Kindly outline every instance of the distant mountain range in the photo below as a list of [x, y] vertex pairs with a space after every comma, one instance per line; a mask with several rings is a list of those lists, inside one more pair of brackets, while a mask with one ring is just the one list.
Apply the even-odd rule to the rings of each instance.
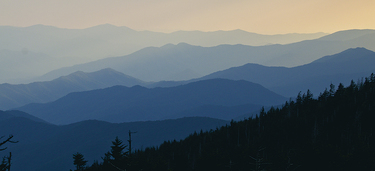
[[340, 83], [349, 84], [351, 79], [356, 82], [361, 79], [372, 73], [375, 73], [375, 52], [362, 48], [355, 48], [353, 49], [349, 49], [337, 54], [323, 57], [311, 63], [304, 65], [290, 68], [282, 67], [269, 67], [256, 64], [248, 64], [213, 73], [199, 79], [200, 80], [217, 78], [221, 78], [235, 80], [245, 80], [257, 83], [262, 85], [277, 93], [287, 97], [293, 97], [297, 95], [300, 90], [304, 94], [308, 89], [317, 95], [321, 92], [323, 92], [326, 87], [328, 90], [331, 83], [337, 86]]
[[209, 47], [195, 46], [184, 43], [174, 45], [170, 44], [160, 47], [148, 47], [126, 56], [118, 57], [113, 57], [87, 63], [59, 69], [51, 72], [38, 79], [43, 80], [48, 80], [77, 71], [93, 72], [105, 68], [111, 68], [145, 81], [168, 81], [172, 80], [176, 81], [187, 80], [200, 77], [222, 70], [243, 65], [247, 63], [254, 63], [267, 66], [275, 66], [294, 67], [306, 64], [316, 60], [323, 56], [336, 54], [349, 48], [363, 47], [371, 50], [375, 50], [375, 30], [349, 30], [331, 34], [318, 39], [310, 40], [284, 45], [253, 46], [243, 45], [221, 45], [213, 47]]
[[356, 48], [346, 50], [337, 54], [323, 57], [309, 64], [291, 68], [281, 67], [269, 67], [256, 64], [247, 64], [216, 72], [197, 79], [176, 82], [172, 81], [150, 82], [144, 82], [111, 69], [105, 69], [91, 73], [77, 72], [59, 78], [49, 82], [40, 82], [22, 85], [0, 84], [0, 109], [9, 109], [32, 103], [43, 103], [56, 100], [72, 92], [84, 91], [110, 87], [117, 85], [122, 85], [130, 87], [136, 85], [145, 86], [149, 88], [158, 87], [172, 87], [196, 81], [217, 78], [236, 80], [245, 80], [260, 84], [273, 91], [286, 97], [293, 97], [297, 95], [299, 91], [306, 92], [308, 88], [316, 95], [323, 91], [330, 84], [338, 85], [340, 83], [348, 84], [350, 80], [356, 81], [375, 71], [372, 66], [374, 63], [374, 52], [363, 48]]
[[[284, 103], [288, 99], [264, 88], [260, 85], [245, 81], [236, 81], [221, 79], [212, 79], [199, 81], [175, 87], [163, 88], [154, 88], [150, 89], [139, 86], [135, 86], [130, 88], [123, 86], [116, 86], [103, 89], [72, 93], [57, 100], [49, 103], [41, 104], [30, 104], [17, 109], [43, 119], [54, 124], [67, 124], [90, 119], [94, 119], [117, 123], [122, 122], [138, 121], [157, 120], [180, 117], [187, 116], [213, 116], [217, 110], [214, 106], [223, 108], [227, 107], [236, 108], [237, 113], [223, 112], [215, 117], [224, 119], [231, 118], [235, 118], [258, 109], [262, 106], [275, 105]], [[211, 105], [211, 110], [204, 112], [206, 105]]]
[[127, 146], [128, 134], [129, 129], [137, 133], [132, 134], [132, 144], [133, 150], [140, 149], [152, 146], [157, 146], [166, 141], [178, 140], [183, 139], [194, 132], [204, 131], [223, 126], [230, 123], [228, 121], [199, 117], [183, 118], [174, 120], [170, 120], [147, 122], [138, 122], [114, 124], [101, 121], [90, 120], [63, 126], [58, 126], [46, 123], [33, 121], [24, 117], [13, 117], [4, 119], [4, 115], [17, 115], [18, 111], [0, 111], [0, 136], [7, 136], [10, 134], [14, 135], [13, 140], [20, 142], [13, 144], [6, 144], [8, 149], [0, 152], [0, 156], [8, 155], [12, 151], [12, 170], [47, 171], [53, 170], [56, 171], [65, 171], [74, 168], [72, 155], [77, 152], [82, 153], [87, 161], [91, 164], [94, 160], [101, 161], [100, 157], [110, 150], [111, 140], [112, 142], [117, 135]]
[[286, 97], [295, 97], [300, 91], [304, 93], [309, 89], [313, 94], [317, 95], [326, 88], [328, 88], [331, 83], [337, 86], [340, 82], [348, 86], [351, 80], [356, 82], [361, 79], [372, 73], [375, 73], [375, 52], [362, 48], [351, 48], [337, 54], [325, 56], [308, 64], [290, 68], [284, 67], [271, 67], [250, 63], [238, 67], [234, 67], [220, 71], [195, 79], [184, 81], [166, 81], [158, 82], [147, 85], [149, 87], [171, 87], [189, 83], [194, 81], [218, 78], [234, 80], [244, 80], [260, 84], [265, 87], [277, 93]]
[[43, 103], [53, 101], [66, 95], [69, 93], [74, 92], [85, 91], [109, 87], [117, 85], [130, 86], [139, 85], [144, 84], [143, 81], [137, 79], [116, 71], [112, 69], [107, 68], [102, 70], [90, 73], [85, 73], [81, 71], [78, 71], [67, 76], [63, 76], [48, 82], [36, 82], [28, 84], [10, 85], [12, 84], [0, 84], [0, 110], [5, 110], [25, 105], [29, 103]]
[[146, 47], [153, 46], [159, 47], [169, 43], [177, 44], [183, 42], [194, 45], [205, 46], [216, 46], [222, 44], [241, 44], [255, 46], [260, 46], [270, 44], [286, 44], [311, 39], [315, 39], [327, 35], [327, 33], [322, 33], [300, 34], [295, 33], [291, 34], [265, 35], [247, 32], [242, 30], [222, 31], [207, 32], [197, 31], [179, 31], [171, 33], [166, 33], [147, 31], [137, 31], [124, 26], [120, 27], [108, 24], [104, 24], [84, 29], [67, 29], [50, 26], [38, 25], [27, 27], [0, 26], [0, 48], [16, 51], [24, 48], [36, 52], [41, 52], [56, 57], [81, 57], [93, 59], [98, 59], [111, 56], [117, 56], [129, 54]]
[[164, 33], [145, 31], [136, 31], [126, 27], [119, 27], [106, 24], [85, 29], [65, 29], [42, 25], [36, 25], [28, 27], [22, 27], [0, 26], [0, 83], [29, 83], [29, 79], [59, 68], [92, 61], [109, 57], [127, 55], [146, 47], [154, 46], [159, 47], [169, 43], [177, 44], [183, 42], [195, 45], [204, 46], [214, 46], [222, 44], [241, 44], [257, 46], [269, 44], [285, 44], [305, 40], [318, 38], [328, 34], [324, 33], [302, 34], [266, 35], [246, 32], [241, 30], [208, 32], [192, 31], [181, 31], [170, 33]]

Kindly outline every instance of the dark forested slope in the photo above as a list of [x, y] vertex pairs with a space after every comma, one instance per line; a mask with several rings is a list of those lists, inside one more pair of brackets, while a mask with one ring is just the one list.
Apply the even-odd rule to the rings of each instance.
[[[192, 134], [182, 141], [165, 142], [156, 148], [147, 148], [143, 151], [138, 151], [132, 155], [127, 165], [122, 165], [122, 169], [147, 170], [228, 170], [340, 170], [375, 170], [375, 140], [374, 133], [375, 127], [374, 123], [375, 119], [375, 74], [356, 85], [353, 81], [347, 88], [340, 84], [336, 89], [332, 84], [330, 90], [326, 90], [315, 99], [310, 92], [298, 95], [295, 101], [286, 102], [281, 108], [272, 108], [268, 111], [261, 111], [258, 116], [237, 122], [231, 122], [230, 126], [224, 126], [219, 129]], [[114, 166], [105, 165], [97, 163], [86, 170], [109, 170]]]
[[139, 149], [160, 144], [164, 141], [176, 139], [183, 139], [192, 132], [202, 130], [208, 130], [228, 124], [228, 121], [202, 117], [194, 117], [171, 120], [126, 123], [114, 124], [101, 121], [92, 120], [80, 122], [68, 125], [58, 126], [41, 122], [37, 122], [21, 116], [4, 118], [1, 117], [16, 112], [0, 112], [0, 136], [6, 137], [10, 134], [14, 135], [13, 140], [19, 143], [8, 143], [0, 148], [7, 147], [5, 151], [0, 151], [0, 157], [8, 156], [10, 151], [12, 154], [12, 165], [11, 170], [46, 171], [67, 171], [73, 167], [72, 158], [72, 154], [78, 151], [84, 154], [86, 159], [91, 163], [95, 160], [99, 160], [101, 156], [110, 149], [111, 141], [117, 136], [124, 141], [128, 139], [128, 130], [136, 132], [132, 136], [132, 148]]

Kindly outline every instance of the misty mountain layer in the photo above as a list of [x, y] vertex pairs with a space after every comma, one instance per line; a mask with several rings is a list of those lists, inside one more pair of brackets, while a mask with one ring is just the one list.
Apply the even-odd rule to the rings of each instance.
[[[270, 105], [277, 105], [286, 101], [287, 99], [267, 89], [260, 85], [245, 81], [236, 81], [221, 79], [214, 79], [195, 82], [175, 87], [165, 88], [154, 88], [150, 89], [139, 86], [130, 87], [120, 86], [116, 86], [104, 89], [72, 93], [53, 102], [42, 104], [30, 104], [16, 109], [23, 111], [52, 123], [57, 124], [67, 124], [84, 120], [94, 119], [117, 123], [122, 122], [139, 121], [156, 120], [172, 118], [176, 118], [176, 116], [183, 117], [182, 113], [188, 111], [195, 112], [194, 108], [207, 105], [234, 107], [245, 109], [240, 113], [234, 113], [228, 112], [226, 118], [234, 118], [257, 109], [261, 106]], [[240, 105], [244, 105], [250, 108], [245, 108]], [[198, 116], [189, 114], [186, 116]]]
[[[362, 48], [355, 48], [346, 50], [337, 54], [323, 57], [309, 64], [291, 68], [281, 67], [269, 67], [256, 64], [246, 64], [242, 66], [230, 68], [225, 70], [216, 72], [200, 78], [186, 81], [176, 82], [167, 82], [165, 81], [152, 83], [148, 82], [144, 82], [110, 69], [105, 69], [91, 73], [76, 72], [67, 76], [61, 77], [50, 82], [41, 82], [23, 85], [18, 85], [0, 84], [0, 109], [8, 109], [21, 106], [30, 103], [43, 103], [52, 101], [62, 97], [72, 92], [83, 91], [109, 87], [117, 85], [131, 86], [138, 85], [146, 86], [150, 88], [155, 87], [172, 87], [196, 81], [217, 78], [221, 78], [235, 80], [245, 80], [257, 83], [262, 85], [281, 95], [288, 97], [294, 97], [299, 91], [306, 92], [308, 88], [315, 95], [324, 90], [330, 84], [338, 85], [340, 83], [348, 84], [352, 79], [356, 81], [375, 71], [372, 64], [375, 64], [375, 53], [369, 50]], [[200, 108], [202, 112], [207, 109]], [[223, 119], [229, 119], [224, 117]]]
[[126, 27], [120, 27], [107, 24], [84, 29], [63, 29], [50, 26], [38, 25], [23, 28], [19, 27], [4, 26], [0, 26], [0, 83], [29, 83], [31, 78], [38, 76], [59, 68], [92, 61], [109, 57], [127, 55], [143, 48], [152, 46], [159, 47], [169, 43], [175, 43], [186, 42], [190, 44], [204, 46], [214, 46], [222, 44], [243, 44], [256, 46], [270, 44], [283, 44], [318, 38], [328, 34], [323, 33], [305, 34], [263, 35], [246, 32], [241, 30], [209, 32], [191, 31], [181, 31], [170, 33], [162, 33], [146, 31], [136, 31]]
[[81, 71], [78, 71], [69, 75], [60, 77], [51, 81], [45, 82], [36, 82], [28, 84], [20, 84], [16, 85], [8, 84], [0, 84], [0, 110], [9, 109], [22, 106], [31, 103], [43, 103], [53, 101], [66, 95], [72, 92], [85, 91], [109, 87], [117, 85], [130, 86], [139, 85], [143, 84], [143, 81], [137, 79], [116, 71], [112, 69], [107, 68], [102, 70], [90, 73], [85, 73]]
[[306, 64], [316, 60], [323, 56], [336, 54], [349, 48], [364, 47], [370, 50], [375, 50], [375, 30], [349, 30], [331, 34], [318, 39], [310, 40], [284, 45], [253, 46], [241, 45], [222, 45], [211, 47], [194, 46], [185, 43], [181, 43], [176, 45], [169, 44], [161, 47], [148, 47], [126, 56], [118, 57], [113, 57], [87, 63], [59, 69], [51, 72], [40, 78], [40, 80], [48, 80], [77, 71], [93, 72], [105, 68], [111, 68], [145, 81], [180, 80], [187, 80], [204, 76], [214, 72], [250, 63], [254, 63], [269, 66], [275, 66], [294, 67]]
[[119, 27], [108, 24], [104, 24], [84, 29], [66, 29], [42, 25], [36, 25], [28, 27], [20, 27], [0, 26], [0, 46], [3, 49], [13, 50], [15, 51], [23, 49], [38, 52], [42, 52], [55, 57], [82, 57], [91, 59], [98, 59], [111, 56], [127, 55], [145, 47], [154, 46], [162, 46], [169, 43], [177, 44], [183, 42], [190, 44], [202, 46], [216, 46], [222, 44], [241, 44], [255, 46], [260, 46], [270, 44], [286, 44], [311, 39], [315, 39], [328, 34], [324, 33], [300, 34], [264, 35], [248, 32], [241, 30], [205, 32], [199, 31], [179, 31], [171, 33], [165, 33], [146, 31], [139, 31], [133, 30], [127, 27]]
[[375, 52], [362, 48], [355, 48], [353, 49], [349, 49], [337, 54], [323, 57], [308, 64], [291, 68], [281, 67], [269, 67], [256, 64], [247, 64], [239, 67], [235, 67], [210, 74], [199, 79], [206, 79], [221, 78], [235, 80], [245, 80], [260, 84], [281, 95], [288, 97], [292, 97], [298, 94], [299, 91], [306, 92], [308, 88], [313, 94], [317, 95], [326, 88], [329, 88], [330, 83], [337, 85], [340, 83], [349, 84], [351, 80], [357, 81], [362, 79], [368, 75], [375, 72]]

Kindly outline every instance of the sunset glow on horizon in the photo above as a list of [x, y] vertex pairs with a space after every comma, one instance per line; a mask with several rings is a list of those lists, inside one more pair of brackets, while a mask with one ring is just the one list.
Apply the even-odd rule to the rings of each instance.
[[132, 0], [109, 0], [105, 1], [95, 0], [57, 0], [53, 1], [43, 0], [7, 0], [0, 3], [0, 25], [16, 26], [23, 27], [39, 24], [48, 25], [64, 28], [74, 28], [79, 29], [86, 28], [106, 23], [118, 26], [125, 26], [137, 30], [145, 30], [165, 32], [171, 32], [180, 30], [184, 30], [188, 31], [193, 30], [208, 31], [241, 29], [250, 32], [266, 34], [305, 33], [323, 32], [330, 33], [342, 30], [353, 29], [375, 29], [375, 24], [374, 20], [375, 14], [375, 1], [371, 0], [264, 0], [237, 0], [233, 1], [219, 0], [162, 0], [158, 1], [146, 0], [130, 1]]

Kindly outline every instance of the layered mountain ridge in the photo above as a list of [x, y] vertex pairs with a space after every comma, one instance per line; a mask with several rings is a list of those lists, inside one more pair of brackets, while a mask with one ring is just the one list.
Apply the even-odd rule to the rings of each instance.
[[43, 103], [52, 101], [62, 97], [69, 93], [74, 92], [105, 88], [117, 85], [131, 86], [143, 84], [143, 81], [137, 79], [132, 77], [116, 71], [112, 69], [107, 68], [102, 70], [90, 73], [86, 73], [79, 71], [73, 73], [69, 75], [60, 77], [51, 81], [45, 82], [36, 82], [28, 84], [19, 84], [15, 85], [9, 84], [0, 84], [0, 109], [9, 109], [22, 106], [31, 103]]
[[228, 106], [236, 106], [241, 107], [241, 105], [251, 104], [240, 113], [234, 113], [230, 116], [225, 116], [225, 118], [234, 118], [252, 111], [257, 110], [262, 106], [269, 105], [277, 105], [286, 101], [286, 98], [266, 89], [260, 85], [245, 81], [235, 81], [223, 79], [213, 79], [211, 80], [204, 80], [170, 88], [153, 88], [151, 89], [139, 86], [128, 87], [122, 86], [116, 86], [108, 88], [81, 92], [71, 93], [55, 101], [43, 104], [30, 104], [16, 109], [26, 112], [55, 124], [66, 124], [90, 119], [94, 119], [117, 123], [121, 122], [158, 120], [171, 118], [175, 115], [188, 110], [195, 111], [191, 109], [206, 105]]
[[[302, 34], [268, 35], [262, 35], [238, 30], [230, 31], [203, 32], [197, 31], [182, 31], [171, 33], [166, 33], [146, 31], [138, 31], [125, 27], [119, 27], [108, 24], [104, 24], [84, 29], [67, 29], [50, 26], [40, 25], [25, 27], [0, 26], [0, 60], [10, 57], [7, 63], [9, 65], [1, 66], [4, 72], [0, 72], [0, 83], [29, 83], [36, 80], [30, 80], [34, 78], [56, 69], [71, 66], [109, 57], [128, 55], [143, 48], [150, 47], [160, 47], [169, 43], [177, 44], [183, 42], [195, 45], [206, 46], [216, 46], [222, 44], [244, 44], [256, 46], [279, 43], [283, 44], [322, 37], [326, 33]], [[33, 55], [35, 54], [45, 57], [44, 60], [37, 61], [40, 57]], [[48, 81], [68, 74], [68, 73], [48, 79]], [[11, 56], [6, 52], [1, 51], [12, 51]], [[87, 71], [84, 72], [92, 72], [95, 70]], [[14, 63], [10, 68], [10, 63]], [[108, 68], [104, 67], [96, 70]], [[41, 82], [47, 80], [37, 80]], [[21, 58], [25, 60], [17, 60]]]
[[286, 97], [292, 97], [300, 92], [306, 92], [308, 88], [312, 93], [317, 95], [331, 84], [337, 85], [340, 83], [349, 84], [351, 80], [357, 81], [374, 72], [375, 70], [373, 66], [375, 63], [375, 52], [364, 48], [351, 48], [333, 55], [325, 56], [308, 64], [290, 68], [284, 67], [272, 67], [251, 63], [236, 67], [234, 67], [224, 70], [215, 72], [200, 78], [178, 82], [158, 82], [147, 86], [152, 87], [169, 87], [188, 83], [193, 81], [218, 78], [234, 80], [244, 80], [260, 84], [269, 89], [277, 93]]
[[[197, 78], [210, 74], [217, 71], [224, 70], [229, 68], [243, 65], [247, 63], [254, 63], [267, 66], [275, 66], [294, 67], [310, 63], [324, 56], [336, 54], [350, 48], [363, 47], [370, 50], [375, 50], [375, 35], [373, 30], [349, 30], [331, 34], [322, 38], [281, 45], [251, 46], [238, 44], [232, 45], [221, 45], [210, 47], [206, 47], [191, 45], [186, 43], [170, 44], [160, 47], [149, 47], [125, 56], [113, 57], [51, 71], [40, 79], [46, 80], [77, 71], [91, 72], [105, 68], [111, 68], [145, 81], [179, 81]], [[351, 37], [349, 40], [344, 37]], [[176, 74], [181, 76], [176, 78]], [[188, 72], [188, 74], [182, 74]]]

